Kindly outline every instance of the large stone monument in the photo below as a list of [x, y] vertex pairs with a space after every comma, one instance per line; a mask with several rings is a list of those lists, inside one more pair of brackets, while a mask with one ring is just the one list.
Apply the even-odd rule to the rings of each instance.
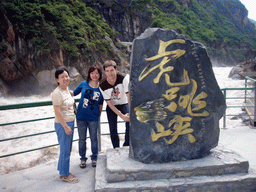
[[191, 191], [202, 192], [230, 191], [235, 192], [247, 192], [256, 191], [256, 174], [254, 170], [249, 169], [249, 162], [233, 151], [226, 150], [218, 146], [219, 132], [219, 121], [225, 110], [225, 101], [214, 76], [211, 64], [204, 47], [200, 44], [189, 40], [184, 36], [168, 29], [149, 28], [139, 37], [134, 40], [131, 62], [130, 97], [130, 146], [107, 150], [106, 153], [98, 156], [95, 180], [95, 191], [100, 192], [136, 192], [177, 191], [187, 192]]
[[225, 110], [225, 99], [216, 81], [209, 58], [205, 48], [200, 44], [189, 40], [184, 36], [168, 29], [149, 28], [139, 37], [134, 40], [131, 64], [130, 97], [130, 151], [129, 156], [134, 159], [144, 163], [161, 163], [199, 158], [209, 155], [211, 149], [217, 146], [219, 135], [219, 121]]

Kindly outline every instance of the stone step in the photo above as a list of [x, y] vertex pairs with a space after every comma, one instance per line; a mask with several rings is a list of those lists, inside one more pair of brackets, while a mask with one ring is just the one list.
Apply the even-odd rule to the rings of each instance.
[[256, 191], [256, 172], [250, 169], [248, 173], [227, 174], [223, 175], [205, 176], [193, 176], [180, 178], [162, 179], [147, 180], [133, 181], [124, 181], [112, 183], [108, 183], [106, 177], [107, 173], [106, 168], [106, 155], [99, 155], [97, 163], [96, 173], [95, 180], [95, 192], [122, 192], [129, 191], [133, 192], [137, 191], [154, 192], [167, 191], [192, 192], [196, 191], [197, 192], [234, 192], [251, 192]]
[[147, 164], [136, 161], [128, 157], [129, 153], [129, 147], [122, 147], [124, 148], [112, 149], [108, 149], [106, 152], [106, 178], [107, 182], [116, 182], [138, 180], [144, 180], [167, 179], [184, 177], [197, 176], [208, 176], [229, 174], [244, 173], [248, 172], [249, 165], [248, 161], [243, 158], [235, 152], [215, 149], [211, 150], [211, 154], [206, 157], [199, 159], [166, 163], [158, 164]]

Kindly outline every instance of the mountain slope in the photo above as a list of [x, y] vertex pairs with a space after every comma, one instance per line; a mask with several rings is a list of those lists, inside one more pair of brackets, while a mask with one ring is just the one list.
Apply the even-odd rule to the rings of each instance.
[[0, 6], [0, 86], [13, 91], [23, 80], [26, 90], [32, 91], [36, 88], [41, 89], [38, 74], [43, 71], [49, 72], [59, 66], [67, 66], [74, 67], [84, 79], [89, 66], [94, 64], [101, 66], [106, 59], [115, 59], [123, 72], [129, 70], [129, 54], [119, 41], [132, 41], [149, 27], [169, 28], [183, 34], [192, 40], [201, 42], [206, 46], [212, 61], [222, 62], [226, 64], [230, 63], [234, 65], [249, 58], [256, 58], [256, 33], [255, 26], [247, 19], [248, 12], [239, 0], [82, 0], [1, 0]]
[[113, 31], [100, 17], [97, 12], [80, 1], [66, 0], [15, 0], [11, 1], [7, 0], [2, 0], [0, 6], [0, 67], [1, 65], [0, 74], [0, 86], [4, 87], [8, 90], [13, 90], [17, 88], [20, 82], [25, 81], [22, 85], [27, 92], [35, 90], [36, 88], [41, 89], [38, 77], [38, 73], [44, 70], [48, 70], [48, 74], [52, 72], [51, 70], [60, 66], [68, 66], [75, 67], [84, 79], [87, 72], [88, 66], [95, 64], [101, 66], [104, 61], [109, 58], [115, 59], [121, 65], [128, 65], [127, 61], [122, 56], [119, 52], [115, 50], [115, 45], [119, 46], [116, 39], [116, 35]]
[[143, 32], [148, 27], [154, 27], [169, 28], [185, 35], [191, 39], [203, 43], [207, 48], [210, 55], [211, 59], [220, 62], [235, 64], [242, 61], [246, 58], [254, 58], [256, 55], [256, 31], [254, 26], [247, 17], [248, 12], [244, 6], [239, 0], [153, 0], [139, 0], [127, 1], [123, 4], [124, 1], [84, 0], [85, 3], [95, 9], [110, 26], [113, 29], [119, 32], [119, 37], [121, 41], [131, 41]]

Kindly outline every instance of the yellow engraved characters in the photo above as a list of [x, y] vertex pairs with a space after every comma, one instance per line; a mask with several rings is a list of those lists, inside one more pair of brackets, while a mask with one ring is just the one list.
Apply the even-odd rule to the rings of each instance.
[[[204, 112], [200, 113], [195, 113], [192, 111], [198, 111], [201, 109], [205, 108], [207, 103], [201, 99], [205, 99], [208, 95], [207, 93], [203, 92], [201, 92], [195, 99], [194, 96], [195, 95], [197, 88], [197, 84], [195, 80], [193, 78], [192, 81], [191, 79], [193, 86], [192, 90], [191, 95], [181, 95], [178, 102], [179, 106], [183, 107], [185, 110], [187, 107], [187, 112], [192, 116], [198, 116], [196, 117], [203, 116], [208, 116], [209, 114], [205, 109]], [[177, 94], [176, 94], [180, 89], [180, 87], [174, 87], [166, 91], [166, 94], [163, 94], [163, 95], [166, 99], [170, 101], [177, 97]], [[171, 102], [169, 106], [168, 106], [165, 108], [172, 112], [175, 112], [177, 108], [177, 104], [175, 102]], [[191, 105], [194, 104], [196, 107], [192, 109]]]
[[[185, 54], [185, 52], [184, 50], [166, 51], [166, 48], [170, 45], [174, 43], [178, 43], [185, 44], [185, 40], [177, 39], [175, 40], [171, 40], [167, 42], [164, 42], [160, 40], [158, 55], [155, 56], [150, 58], [146, 58], [145, 60], [147, 61], [151, 61], [164, 57], [160, 64], [154, 67], [153, 67], [146, 72], [145, 71], [147, 70], [148, 66], [144, 69], [139, 77], [139, 81], [141, 81], [149, 74], [153, 71], [158, 68], [160, 69], [160, 71], [156, 78], [154, 79], [154, 83], [158, 83], [160, 78], [163, 73], [171, 71], [175, 68], [170, 66], [166, 68], [163, 68], [165, 64], [169, 62], [172, 59], [168, 59], [166, 56], [172, 55], [172, 58], [176, 59], [180, 57]], [[166, 78], [170, 78], [169, 75], [166, 74], [165, 76]]]
[[152, 135], [152, 141], [157, 141], [160, 137], [169, 136], [173, 136], [172, 138], [168, 140], [166, 138], [165, 141], [169, 144], [171, 144], [175, 142], [178, 137], [178, 136], [188, 134], [188, 138], [190, 142], [190, 143], [194, 143], [196, 141], [195, 137], [191, 134], [194, 130], [191, 128], [189, 128], [190, 124], [190, 122], [192, 118], [188, 117], [183, 117], [179, 115], [177, 115], [174, 119], [170, 121], [169, 126], [170, 128], [173, 124], [173, 127], [174, 131], [169, 130], [171, 129], [165, 130], [164, 128], [158, 121], [156, 125], [159, 133], [155, 133], [154, 129]]
[[[161, 70], [153, 80], [155, 84], [159, 83], [160, 79], [163, 74], [165, 75], [165, 81], [168, 86], [170, 86], [170, 89], [166, 90], [165, 94], [162, 94], [163, 98], [158, 99], [154, 101], [149, 101], [142, 104], [134, 108], [135, 113], [138, 120], [145, 123], [151, 120], [156, 121], [156, 125], [157, 131], [152, 130], [151, 138], [154, 142], [163, 137], [167, 144], [173, 144], [177, 140], [179, 136], [183, 135], [187, 135], [190, 143], [194, 143], [196, 139], [192, 134], [195, 130], [189, 126], [191, 126], [191, 121], [193, 117], [204, 117], [209, 116], [209, 112], [202, 109], [206, 108], [207, 103], [203, 100], [207, 98], [208, 94], [203, 91], [195, 96], [198, 87], [197, 83], [194, 79], [190, 79], [189, 76], [188, 71], [184, 69], [183, 76], [183, 80], [180, 82], [171, 82], [171, 77], [166, 73], [174, 70], [173, 66], [164, 66], [168, 63], [173, 59], [177, 59], [185, 54], [185, 51], [180, 49], [172, 51], [166, 51], [166, 48], [170, 45], [174, 43], [185, 44], [185, 40], [180, 39], [172, 40], [166, 42], [160, 40], [159, 46], [158, 55], [154, 56], [150, 58], [145, 58], [146, 61], [153, 61], [157, 59], [163, 58], [159, 64], [149, 69], [148, 70], [149, 66], [145, 67], [137, 80], [141, 81], [147, 77], [151, 73], [155, 70]], [[163, 120], [167, 118], [167, 113], [163, 110], [167, 110], [173, 113], [177, 112], [178, 107], [182, 109], [186, 110], [187, 114], [191, 116], [182, 117], [181, 115], [177, 115], [170, 121], [167, 130], [159, 121]], [[186, 88], [186, 85], [190, 87], [186, 89], [191, 91], [187, 95], [183, 95], [179, 94], [182, 89]], [[170, 102], [166, 107], [164, 104], [164, 98]], [[169, 55], [172, 58], [168, 58]]]
[[180, 49], [173, 51], [166, 51], [166, 48], [170, 45], [174, 43], [186, 44], [185, 40], [179, 39], [174, 39], [176, 40], [171, 40], [167, 42], [165, 42], [161, 40], [160, 41], [159, 49], [158, 51], [158, 55], [155, 56], [150, 58], [146, 58], [146, 61], [152, 61], [160, 58], [163, 57], [167, 56], [172, 55], [173, 58], [176, 59], [180, 57], [185, 54], [185, 51], [183, 50], [178, 50]]

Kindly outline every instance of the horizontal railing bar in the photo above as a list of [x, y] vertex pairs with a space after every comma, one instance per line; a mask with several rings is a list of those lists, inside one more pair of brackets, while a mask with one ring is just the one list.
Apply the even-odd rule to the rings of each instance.
[[[1, 158], [12, 156], [25, 153], [39, 150], [52, 147], [60, 145], [58, 144], [52, 144], [54, 145], [43, 146], [45, 147], [36, 148], [28, 150], [15, 153], [5, 155], [1, 156], [0, 157]], [[75, 140], [72, 141], [74, 142], [79, 141], [79, 139], [75, 139]], [[103, 135], [109, 135], [109, 133], [105, 133], [107, 134], [100, 134]], [[122, 133], [118, 133], [121, 134], [126, 134], [124, 133], [120, 132]], [[87, 138], [89, 138], [88, 136]]]
[[[0, 110], [6, 110], [15, 109], [20, 108], [18, 109], [23, 108], [38, 107], [44, 106], [48, 106], [52, 105], [52, 101], [42, 101], [40, 102], [36, 102], [24, 103], [16, 104], [2, 105], [0, 106]], [[76, 102], [79, 102], [79, 99], [75, 99]]]
[[51, 131], [38, 133], [27, 135], [20, 136], [16, 137], [8, 138], [0, 140], [0, 142], [4, 142], [5, 141], [19, 139], [29, 137], [41, 135], [55, 132], [55, 130], [53, 130]]
[[224, 90], [256, 90], [256, 88], [252, 87], [254, 88], [224, 88], [220, 89], [223, 91]]
[[[4, 126], [16, 124], [24, 123], [36, 121], [45, 120], [52, 119], [56, 117], [47, 117], [49, 118], [45, 118], [30, 120], [22, 121], [9, 123], [1, 124], [0, 125], [0, 126]], [[103, 122], [100, 124], [108, 124], [108, 122]], [[116, 123], [121, 123], [125, 121], [119, 121]]]
[[46, 147], [37, 148], [29, 150], [19, 152], [5, 155], [1, 156], [0, 157], [1, 158], [12, 156], [25, 153], [34, 151], [43, 149], [56, 146], [60, 144], [53, 144], [55, 145], [44, 146]]
[[[245, 97], [226, 97], [226, 99], [245, 99]], [[252, 99], [253, 97], [248, 98], [247, 96], [247, 99]]]
[[[46, 134], [55, 132], [55, 130], [53, 130], [51, 131], [38, 133], [27, 135], [25, 135], [17, 137], [9, 138], [0, 140], [0, 142], [2, 142], [10, 140], [21, 139], [27, 137], [36, 136]], [[75, 130], [77, 127], [74, 127]]]
[[22, 121], [9, 123], [1, 124], [0, 125], [1, 126], [3, 126], [15, 124], [25, 123], [37, 121], [44, 120], [52, 119], [56, 117], [46, 117], [48, 118], [35, 119]]
[[44, 101], [40, 102], [26, 103], [14, 104], [6, 105], [2, 105], [0, 106], [0, 110], [7, 110], [21, 108], [27, 108], [34, 107], [47, 106], [52, 105], [52, 101]]
[[256, 79], [251, 78], [254, 77], [256, 78], [256, 76], [245, 76], [245, 78], [249, 80], [256, 81]]
[[[231, 105], [233, 106], [227, 106], [227, 108], [240, 108], [245, 106], [235, 106]], [[253, 106], [246, 106], [246, 108], [249, 107], [255, 107]]]
[[[100, 122], [100, 124], [108, 124], [108, 122]], [[126, 123], [123, 121], [117, 121], [117, 123]]]
[[[38, 133], [29, 135], [25, 135], [17, 137], [9, 138], [0, 140], [0, 142], [11, 140], [24, 138], [27, 137], [41, 135], [55, 132], [55, 130], [53, 130], [51, 131]], [[8, 123], [6, 124], [0, 124], [0, 126], [15, 124], [16, 123]], [[108, 122], [101, 122], [101, 124], [108, 124]], [[125, 121], [117, 121], [117, 123], [122, 123]], [[22, 122], [16, 122], [19, 123], [24, 123]], [[25, 120], [24, 122], [26, 122]], [[75, 128], [77, 128], [76, 126]]]
[[[53, 130], [51, 131], [38, 133], [27, 135], [20, 136], [11, 138], [4, 139], [0, 140], [0, 142], [11, 140], [20, 139], [22, 138], [36, 136], [46, 134], [55, 132], [55, 130]], [[74, 127], [75, 130], [77, 127]]]
[[[4, 126], [16, 124], [25, 123], [37, 121], [44, 120], [53, 119], [56, 117], [46, 117], [48, 118], [35, 119], [22, 121], [14, 122], [10, 123], [0, 124], [0, 126]], [[106, 124], [109, 122], [103, 122], [100, 124]], [[123, 121], [118, 121], [118, 123], [125, 122]], [[103, 111], [105, 111], [104, 109]]]
[[[55, 144], [51, 145], [38, 148], [36, 148], [28, 150], [15, 153], [5, 155], [1, 156], [0, 157], [1, 158], [2, 158], [15, 155], [21, 154], [25, 153], [39, 150], [51, 147], [57, 146], [60, 144]], [[78, 139], [74, 140], [73, 141], [73, 142], [78, 141]]]
[[[108, 133], [101, 133], [101, 135], [111, 135]], [[126, 134], [121, 132], [119, 133], [118, 131], [118, 134]]]
[[237, 115], [233, 114], [235, 115], [229, 114], [231, 115], [225, 115], [228, 116], [255, 116], [253, 115], [248, 115], [250, 114], [243, 115], [239, 114], [241, 115]]
[[[9, 138], [0, 140], [0, 142], [2, 142], [10, 140], [21, 139], [27, 137], [36, 136], [46, 134], [55, 132], [55, 130], [53, 130], [51, 131], [38, 133], [27, 135], [25, 135], [17, 137]], [[101, 122], [101, 124], [108, 124], [108, 122]], [[116, 123], [122, 123], [125, 121], [119, 121]], [[75, 130], [77, 127], [74, 127]]]

